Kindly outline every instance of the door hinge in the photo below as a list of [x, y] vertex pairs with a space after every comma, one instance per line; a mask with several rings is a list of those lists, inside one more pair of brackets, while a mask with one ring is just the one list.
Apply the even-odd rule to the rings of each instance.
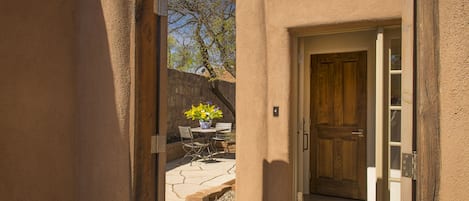
[[152, 135], [151, 138], [151, 153], [153, 154], [162, 153], [166, 151], [166, 136], [164, 135]]
[[414, 180], [418, 179], [417, 178], [417, 152], [415, 151], [414, 150], [412, 154], [408, 153], [402, 153], [402, 176], [405, 177], [411, 178]]
[[168, 0], [154, 0], [154, 4], [153, 9], [155, 14], [161, 16], [168, 16]]

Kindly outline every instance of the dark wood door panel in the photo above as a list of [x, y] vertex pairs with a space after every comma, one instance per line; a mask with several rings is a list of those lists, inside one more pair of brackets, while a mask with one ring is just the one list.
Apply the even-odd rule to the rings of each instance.
[[166, 104], [167, 74], [166, 59], [167, 45], [166, 41], [167, 35], [167, 17], [154, 15], [154, 0], [136, 0], [135, 38], [135, 111], [134, 151], [132, 170], [132, 200], [137, 201], [164, 201], [165, 197], [165, 170], [166, 156], [164, 152], [156, 154], [151, 154], [151, 146], [152, 136], [160, 135], [162, 139], [166, 139], [166, 124], [167, 120], [166, 115]]
[[311, 128], [312, 134], [311, 143], [314, 147], [311, 156], [312, 177], [310, 190], [314, 193], [358, 199], [365, 199], [366, 195], [366, 84], [366, 52], [354, 52], [352, 53], [344, 53], [313, 55], [311, 61], [311, 117], [312, 121]]

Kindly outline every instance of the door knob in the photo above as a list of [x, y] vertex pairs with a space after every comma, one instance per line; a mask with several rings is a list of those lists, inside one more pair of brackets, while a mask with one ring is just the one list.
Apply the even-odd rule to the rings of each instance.
[[352, 130], [352, 135], [357, 135], [359, 137], [364, 137], [363, 133], [364, 131], [364, 129], [358, 129], [353, 131]]

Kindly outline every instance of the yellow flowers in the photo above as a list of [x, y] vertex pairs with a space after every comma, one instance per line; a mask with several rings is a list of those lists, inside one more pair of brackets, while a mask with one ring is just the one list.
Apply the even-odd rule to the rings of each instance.
[[208, 121], [213, 119], [222, 118], [223, 114], [221, 110], [217, 107], [216, 106], [209, 103], [205, 104], [201, 103], [197, 106], [192, 105], [191, 109], [188, 110], [184, 112], [184, 116], [185, 115], [187, 119], [197, 120]]

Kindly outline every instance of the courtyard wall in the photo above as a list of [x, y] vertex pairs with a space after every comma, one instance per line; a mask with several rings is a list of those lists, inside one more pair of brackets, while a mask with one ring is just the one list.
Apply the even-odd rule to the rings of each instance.
[[[192, 105], [197, 105], [201, 102], [205, 102], [209, 101], [218, 106], [223, 111], [224, 117], [213, 121], [213, 123], [220, 122], [234, 122], [234, 117], [228, 109], [210, 90], [208, 81], [206, 77], [199, 75], [180, 71], [172, 69], [168, 69], [168, 129], [167, 133], [169, 141], [179, 140], [178, 126], [186, 126], [197, 127], [199, 122], [188, 119], [184, 116], [184, 111], [190, 109]], [[235, 83], [220, 81], [219, 87], [221, 91], [235, 107]]]

